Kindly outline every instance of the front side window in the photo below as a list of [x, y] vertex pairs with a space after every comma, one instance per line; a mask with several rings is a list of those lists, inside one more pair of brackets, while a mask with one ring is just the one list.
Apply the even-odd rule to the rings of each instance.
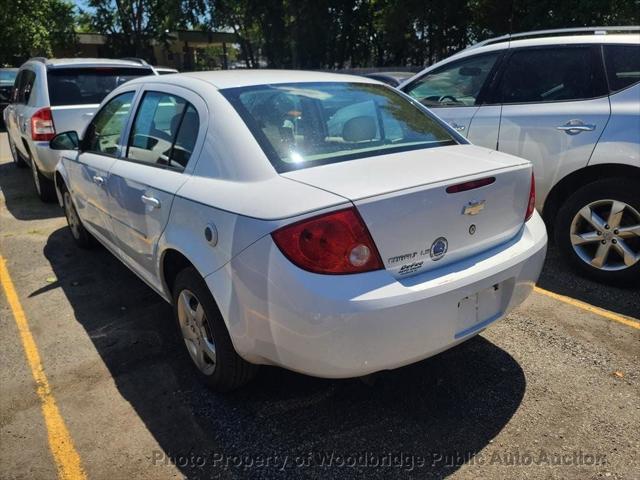
[[448, 145], [457, 143], [448, 130], [421, 108], [392, 89], [381, 85], [337, 82], [333, 83], [311, 83], [252, 86], [222, 90], [223, 94], [236, 109], [251, 130], [274, 166], [280, 172], [378, 155]]
[[165, 93], [151, 91], [145, 94], [138, 109], [129, 140], [126, 158], [130, 160], [157, 166], [164, 166], [179, 170], [183, 170], [186, 166], [195, 145], [199, 128], [199, 119], [195, 108], [185, 100], [177, 96]]
[[604, 45], [604, 55], [610, 92], [616, 92], [634, 84], [640, 82], [640, 45]]
[[119, 154], [119, 141], [126, 124], [131, 108], [131, 104], [134, 96], [134, 92], [126, 92], [111, 99], [96, 115], [88, 127], [82, 143], [82, 150], [106, 155], [115, 156]]
[[99, 104], [112, 91], [117, 87], [134, 78], [152, 74], [151, 70], [146, 68], [99, 67], [83, 68], [63, 68], [48, 69], [47, 76], [49, 97], [51, 106], [79, 105], [84, 104]]
[[590, 99], [606, 94], [606, 88], [600, 63], [593, 48], [586, 46], [584, 47], [559, 47], [536, 49], [527, 49], [516, 51], [512, 54], [505, 69], [500, 88], [502, 103], [536, 103]]
[[431, 73], [427, 74], [404, 89], [409, 95], [429, 107], [440, 106], [475, 106], [481, 91], [500, 54], [495, 52], [490, 54], [477, 56], [447, 65]]

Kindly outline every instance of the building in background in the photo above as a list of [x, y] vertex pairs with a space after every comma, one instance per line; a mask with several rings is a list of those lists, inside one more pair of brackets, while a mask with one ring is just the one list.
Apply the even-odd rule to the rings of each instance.
[[[148, 50], [144, 56], [145, 60], [154, 65], [160, 65], [175, 68], [181, 71], [220, 69], [226, 69], [231, 67], [237, 56], [237, 42], [235, 34], [226, 32], [215, 32], [193, 31], [183, 31], [167, 32], [166, 41], [150, 40]], [[108, 35], [95, 33], [77, 32], [75, 44], [67, 45], [54, 51], [55, 57], [75, 57], [108, 58], [121, 56], [116, 54]]]

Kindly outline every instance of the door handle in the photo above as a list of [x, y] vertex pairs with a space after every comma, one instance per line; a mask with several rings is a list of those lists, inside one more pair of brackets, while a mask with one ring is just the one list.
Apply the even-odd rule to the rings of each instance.
[[575, 135], [584, 131], [591, 131], [595, 130], [596, 126], [592, 124], [586, 124], [580, 120], [570, 120], [570, 121], [561, 126], [557, 126], [556, 129], [565, 132], [570, 135]]
[[465, 130], [465, 126], [459, 124], [454, 121], [453, 121], [449, 123], [451, 124], [450, 125], [454, 130], [459, 131], [463, 131]]
[[105, 182], [104, 178], [100, 176], [93, 176], [93, 182], [99, 186], [103, 186]]
[[143, 194], [141, 197], [141, 199], [144, 204], [156, 209], [160, 208], [161, 204], [159, 200], [154, 197], [145, 195]]

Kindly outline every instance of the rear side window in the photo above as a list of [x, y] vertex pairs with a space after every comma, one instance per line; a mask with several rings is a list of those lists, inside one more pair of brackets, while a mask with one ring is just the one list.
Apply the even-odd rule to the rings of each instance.
[[610, 92], [616, 92], [636, 83], [640, 82], [640, 45], [604, 45], [604, 55]]
[[18, 103], [24, 104], [28, 103], [32, 93], [34, 86], [36, 76], [34, 72], [30, 70], [24, 70], [21, 75], [20, 82], [18, 89]]
[[99, 104], [114, 89], [131, 79], [151, 74], [150, 69], [134, 68], [61, 68], [57, 69], [50, 69], [47, 74], [50, 105], [55, 106], [91, 104]]
[[504, 72], [500, 88], [502, 103], [535, 103], [580, 100], [598, 97], [606, 94], [606, 87], [600, 60], [594, 49], [588, 46], [583, 47], [558, 47], [538, 49], [525, 49], [515, 51], [510, 57]]
[[181, 171], [185, 168], [194, 148], [199, 128], [199, 119], [195, 108], [185, 100], [177, 96], [166, 93], [153, 92], [146, 92], [138, 109], [128, 144], [127, 159], [156, 166], [167, 167]]

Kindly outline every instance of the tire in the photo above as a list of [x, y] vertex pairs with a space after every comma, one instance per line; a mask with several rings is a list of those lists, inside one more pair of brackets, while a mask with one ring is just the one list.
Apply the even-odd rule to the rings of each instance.
[[80, 248], [89, 249], [95, 245], [93, 236], [87, 231], [82, 223], [72, 200], [70, 192], [65, 187], [62, 192], [63, 198], [63, 202], [65, 214], [71, 235], [75, 242]]
[[35, 161], [30, 157], [32, 177], [36, 193], [40, 200], [46, 203], [52, 203], [57, 199], [54, 182], [50, 179], [44, 176], [40, 171]]
[[224, 321], [208, 287], [195, 268], [187, 267], [178, 274], [174, 283], [173, 294], [173, 305], [174, 315], [179, 332], [183, 339], [188, 353], [200, 379], [211, 389], [218, 392], [229, 392], [247, 384], [255, 375], [259, 366], [248, 363], [236, 353]]
[[14, 165], [19, 168], [27, 168], [28, 165], [17, 150], [14, 143], [11, 140], [9, 136], [8, 137], [9, 148]]
[[[640, 233], [634, 234], [631, 230], [638, 232], [633, 226], [640, 228], [640, 181], [635, 179], [617, 178], [609, 178], [590, 183], [579, 189], [563, 203], [557, 215], [554, 227], [555, 241], [563, 256], [575, 269], [593, 280], [604, 283], [630, 287], [640, 283]], [[612, 216], [613, 209], [619, 213]]]

